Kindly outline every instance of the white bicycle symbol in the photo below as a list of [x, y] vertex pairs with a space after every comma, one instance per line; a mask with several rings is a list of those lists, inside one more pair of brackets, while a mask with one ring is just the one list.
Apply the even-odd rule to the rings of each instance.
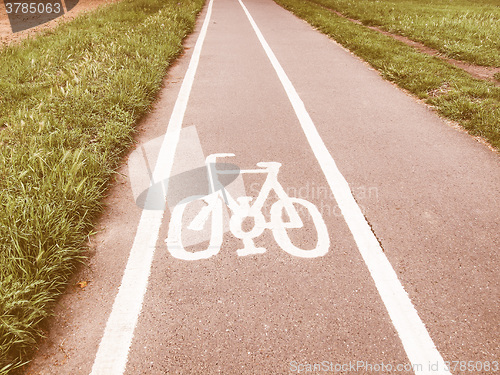
[[[242, 240], [244, 247], [236, 252], [240, 256], [266, 253], [265, 248], [255, 246], [254, 239], [262, 234], [265, 229], [270, 229], [277, 244], [286, 252], [296, 257], [311, 258], [323, 256], [329, 251], [330, 241], [326, 225], [320, 213], [315, 205], [304, 199], [289, 197], [277, 179], [277, 175], [281, 164], [277, 162], [261, 162], [256, 164], [263, 169], [247, 170], [217, 170], [216, 165], [216, 158], [231, 157], [236, 155], [227, 153], [210, 154], [206, 159], [206, 165], [208, 174], [209, 194], [191, 196], [178, 203], [172, 213], [169, 225], [168, 237], [165, 241], [168, 249], [173, 257], [184, 260], [197, 260], [210, 258], [220, 251], [223, 239], [223, 201], [230, 208], [231, 216], [229, 223], [229, 227], [233, 235]], [[268, 175], [255, 201], [251, 204], [253, 197], [245, 196], [239, 197], [236, 202], [220, 182], [218, 176], [225, 174], [239, 174], [258, 173]], [[188, 226], [188, 230], [202, 231], [211, 214], [211, 230], [209, 244], [207, 249], [195, 252], [187, 251], [182, 244], [182, 238], [183, 218], [187, 205], [196, 201], [206, 202]], [[304, 250], [295, 246], [288, 235], [287, 229], [295, 229], [305, 227], [294, 204], [303, 206], [308, 212], [312, 219], [317, 232], [317, 242], [315, 248]], [[270, 221], [266, 221], [262, 208], [272, 190], [279, 199], [270, 208]], [[242, 225], [246, 218], [253, 218], [253, 228], [248, 231], [243, 230]], [[285, 210], [288, 220], [283, 220], [283, 210]]]

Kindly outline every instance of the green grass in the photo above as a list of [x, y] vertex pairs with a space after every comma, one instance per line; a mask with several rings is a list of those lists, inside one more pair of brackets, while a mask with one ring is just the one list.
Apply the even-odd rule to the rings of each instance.
[[42, 334], [40, 323], [51, 314], [54, 302], [63, 290], [81, 255], [96, 218], [101, 211], [101, 201], [123, 153], [131, 145], [135, 121], [147, 111], [159, 88], [169, 65], [182, 51], [182, 40], [194, 27], [195, 20], [204, 0], [123, 0], [104, 9], [78, 18], [36, 39], [27, 40], [17, 46], [6, 47], [0, 50], [0, 266], [0, 374], [7, 374], [28, 360], [34, 345]]
[[491, 83], [472, 78], [469, 74], [437, 58], [419, 52], [403, 43], [364, 26], [352, 22], [331, 12], [323, 7], [306, 0], [274, 0], [279, 4], [307, 21], [319, 30], [328, 35], [355, 53], [381, 72], [382, 76], [414, 94], [436, 108], [441, 115], [458, 122], [473, 135], [481, 136], [490, 142], [493, 147], [500, 149], [500, 88]]
[[480, 65], [500, 67], [500, 0], [313, 0], [314, 2], [338, 11], [347, 16], [359, 20], [366, 25], [378, 26], [387, 31], [405, 36], [422, 43], [441, 52], [449, 57]]

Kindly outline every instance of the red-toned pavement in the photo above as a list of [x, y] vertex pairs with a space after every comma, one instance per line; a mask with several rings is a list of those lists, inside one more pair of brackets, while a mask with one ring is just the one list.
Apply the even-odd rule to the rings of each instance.
[[[500, 374], [499, 326], [500, 168], [499, 156], [463, 132], [447, 124], [430, 109], [387, 82], [360, 60], [270, 0], [216, 0], [202, 12], [196, 32], [186, 40], [187, 52], [172, 69], [153, 112], [139, 126], [138, 145], [121, 171], [127, 176], [113, 186], [97, 235], [92, 238], [90, 263], [74, 279], [91, 281], [85, 288], [71, 287], [59, 304], [48, 334], [27, 374], [278, 374], [301, 373], [445, 374], [445, 363], [451, 364], [453, 374]], [[206, 173], [205, 157], [222, 153], [235, 155], [218, 158], [215, 168], [239, 170], [240, 175]], [[167, 205], [163, 214], [162, 196], [167, 193]], [[157, 189], [147, 189], [151, 179]]]

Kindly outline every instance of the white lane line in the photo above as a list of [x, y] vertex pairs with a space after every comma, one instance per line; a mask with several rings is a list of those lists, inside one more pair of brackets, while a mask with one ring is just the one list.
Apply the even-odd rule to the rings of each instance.
[[[285, 90], [297, 116], [308, 141], [318, 161], [362, 256], [368, 268], [391, 319], [398, 333], [408, 357], [418, 374], [451, 374], [446, 369], [445, 364], [441, 355], [435, 346], [425, 326], [404, 289], [397, 276], [355, 200], [347, 182], [339, 170], [318, 132], [302, 101], [248, 10], [241, 0], [238, 0], [249, 20], [257, 36], [280, 80]], [[438, 371], [430, 371], [429, 364], [437, 364]]]
[[[93, 364], [91, 375], [122, 375], [126, 367], [128, 355], [137, 321], [142, 308], [143, 299], [147, 288], [150, 270], [165, 208], [164, 210], [143, 210], [119, 290], [117, 295]], [[186, 73], [177, 98], [159, 154], [157, 163], [154, 170], [152, 183], [166, 181], [170, 175], [183, 120], [190, 94], [211, 15], [213, 0], [211, 0]], [[146, 202], [154, 200], [154, 190], [150, 189]], [[164, 196], [162, 201], [166, 201], [166, 191], [163, 191]]]

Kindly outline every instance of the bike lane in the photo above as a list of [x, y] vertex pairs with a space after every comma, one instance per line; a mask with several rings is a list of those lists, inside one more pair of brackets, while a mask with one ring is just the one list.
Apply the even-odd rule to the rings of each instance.
[[[166, 214], [163, 221], [144, 305], [135, 333], [126, 370], [126, 374], [149, 373], [291, 373], [301, 364], [321, 363], [344, 364], [362, 361], [371, 364], [409, 364], [402, 345], [318, 163], [284, 90], [239, 2], [216, 0], [184, 121], [184, 130], [194, 133], [199, 141], [179, 143], [174, 165], [186, 164], [184, 154], [197, 154], [197, 163], [190, 162], [192, 170], [204, 167], [203, 157], [216, 153], [234, 153], [234, 157], [221, 159], [242, 169], [254, 169], [259, 162], [281, 162], [278, 180], [288, 194], [309, 201], [317, 207], [327, 225], [331, 245], [326, 256], [308, 259], [292, 256], [278, 246], [270, 230], [266, 229], [255, 241], [256, 245], [266, 248], [266, 253], [246, 256], [236, 255], [242, 244], [226, 227], [221, 252], [207, 259], [189, 261], [173, 258], [164, 240], [168, 237], [170, 215]], [[316, 240], [315, 229], [306, 215], [306, 228], [288, 231], [297, 247], [312, 248]], [[247, 196], [257, 197], [265, 175], [243, 176]], [[176, 191], [187, 190], [177, 201], [193, 194], [192, 186], [175, 181], [182, 187], [168, 186]], [[366, 189], [367, 198], [376, 201], [378, 193], [367, 184], [353, 187], [359, 190]], [[274, 17], [282, 17], [286, 12], [277, 7]], [[203, 250], [209, 245], [206, 241], [192, 249]], [[196, 192], [203, 195], [203, 177]], [[282, 28], [282, 33], [296, 24], [292, 24]], [[344, 373], [352, 373], [352, 368], [345, 367]]]

